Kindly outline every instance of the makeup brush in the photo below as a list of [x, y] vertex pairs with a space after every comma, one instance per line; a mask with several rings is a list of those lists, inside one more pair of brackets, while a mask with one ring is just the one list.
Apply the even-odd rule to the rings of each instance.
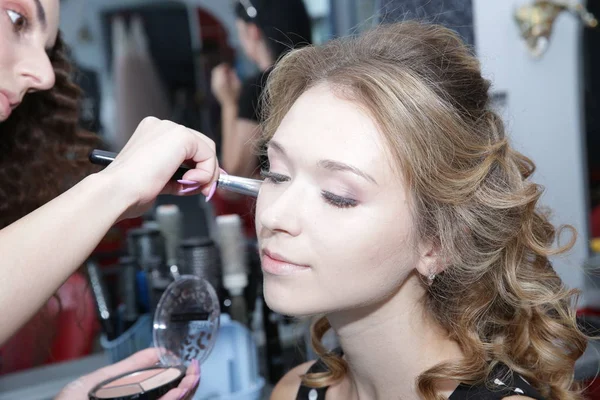
[[[222, 174], [218, 177], [217, 187], [233, 192], [254, 197], [257, 197], [262, 181], [254, 179], [247, 178], [230, 175]], [[90, 153], [89, 158], [90, 162], [97, 165], [108, 166], [116, 158], [117, 153], [95, 149]], [[171, 180], [180, 180], [190, 167], [183, 165], [181, 165], [173, 176]]]

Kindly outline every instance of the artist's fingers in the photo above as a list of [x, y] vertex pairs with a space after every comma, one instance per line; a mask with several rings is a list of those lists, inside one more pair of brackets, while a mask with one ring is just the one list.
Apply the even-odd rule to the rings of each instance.
[[187, 390], [177, 388], [169, 391], [166, 395], [162, 396], [159, 400], [182, 400], [186, 399], [187, 393], [188, 395]]
[[117, 363], [105, 367], [83, 376], [72, 382], [65, 387], [56, 399], [67, 399], [76, 398], [82, 393], [87, 393], [93, 388], [100, 383], [111, 378], [133, 371], [150, 367], [156, 365], [158, 361], [158, 356], [155, 349], [149, 348], [136, 353], [129, 357]]
[[177, 388], [170, 391], [164, 396], [159, 400], [183, 400], [192, 399], [199, 385], [201, 373], [200, 372], [200, 367], [198, 361], [194, 360], [188, 368], [186, 372], [186, 377], [182, 381]]

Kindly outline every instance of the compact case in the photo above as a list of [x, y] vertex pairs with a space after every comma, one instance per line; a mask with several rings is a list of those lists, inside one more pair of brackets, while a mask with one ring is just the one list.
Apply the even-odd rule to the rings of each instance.
[[184, 377], [188, 365], [195, 359], [201, 364], [207, 359], [214, 345], [219, 327], [220, 308], [218, 298], [214, 289], [206, 280], [190, 275], [184, 275], [167, 287], [158, 304], [154, 318], [153, 331], [153, 341], [160, 360], [160, 365], [124, 374], [100, 383], [89, 392], [89, 400], [134, 400], [156, 400], [172, 389], [177, 387]]

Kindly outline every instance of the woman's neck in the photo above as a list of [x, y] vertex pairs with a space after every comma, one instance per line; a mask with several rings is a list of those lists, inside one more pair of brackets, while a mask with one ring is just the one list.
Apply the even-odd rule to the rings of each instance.
[[[448, 339], [443, 329], [427, 317], [421, 299], [426, 294], [416, 273], [411, 275], [401, 288], [393, 295], [379, 303], [349, 312], [341, 312], [328, 315], [330, 323], [338, 336], [350, 369], [348, 374], [353, 399], [383, 399], [400, 398], [405, 400], [417, 399], [416, 380], [421, 373], [443, 361], [461, 358], [461, 352], [457, 343]], [[451, 383], [449, 388], [442, 387], [443, 392], [449, 395], [459, 383]]]

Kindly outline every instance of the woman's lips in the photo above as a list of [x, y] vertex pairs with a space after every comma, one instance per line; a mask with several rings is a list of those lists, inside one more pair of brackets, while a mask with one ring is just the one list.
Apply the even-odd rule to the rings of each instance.
[[276, 253], [275, 253], [263, 248], [261, 262], [263, 271], [269, 274], [273, 275], [286, 276], [309, 270], [309, 266], [297, 264]]

